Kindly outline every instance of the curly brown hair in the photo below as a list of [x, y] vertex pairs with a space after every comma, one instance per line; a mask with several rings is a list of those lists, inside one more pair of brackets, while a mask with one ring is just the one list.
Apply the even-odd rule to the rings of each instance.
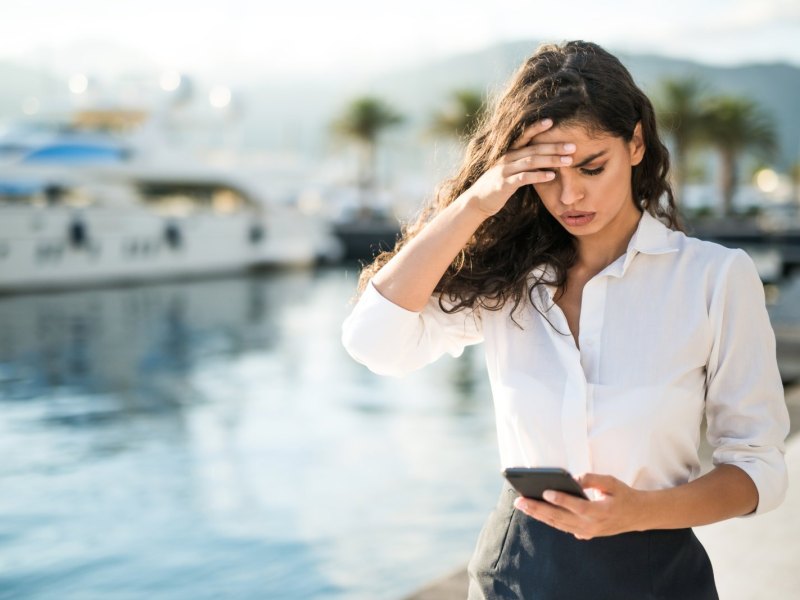
[[[578, 125], [630, 141], [637, 123], [641, 122], [645, 148], [644, 159], [632, 169], [632, 197], [638, 208], [664, 220], [671, 229], [685, 231], [667, 178], [670, 155], [658, 136], [654, 109], [649, 99], [636, 85], [630, 73], [617, 58], [596, 44], [583, 41], [570, 41], [560, 45], [544, 43], [520, 66], [498, 98], [492, 102], [468, 143], [464, 160], [456, 174], [439, 185], [433, 197], [412, 220], [402, 226], [400, 238], [392, 250], [380, 253], [359, 275], [358, 292], [362, 292], [370, 278], [437, 215], [473, 185], [480, 176], [510, 150], [512, 144], [530, 124], [546, 118], [552, 119], [555, 125]], [[516, 190], [499, 212], [485, 220], [450, 265], [435, 288], [441, 308], [449, 312], [479, 306], [491, 310], [500, 310], [508, 300], [513, 301], [512, 316], [526, 293], [533, 304], [533, 290], [537, 285], [549, 284], [563, 290], [568, 271], [578, 258], [576, 238], [555, 220], [544, 206], [533, 185], [525, 185]], [[531, 270], [543, 264], [552, 265], [553, 280], [531, 277]], [[452, 306], [446, 308], [441, 301], [446, 294]]]

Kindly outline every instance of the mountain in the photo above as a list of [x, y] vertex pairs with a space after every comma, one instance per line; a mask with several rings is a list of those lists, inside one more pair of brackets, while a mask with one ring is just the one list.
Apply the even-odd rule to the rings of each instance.
[[[258, 82], [247, 89], [253, 119], [244, 139], [253, 146], [292, 142], [297, 147], [309, 151], [325, 146], [325, 126], [351, 98], [365, 93], [382, 97], [407, 116], [406, 124], [386, 136], [388, 144], [397, 152], [420, 155], [420, 130], [425, 127], [432, 113], [443, 106], [452, 90], [466, 87], [485, 91], [497, 91], [526, 57], [533, 53], [538, 45], [536, 41], [517, 41], [492, 46], [483, 50], [462, 54], [438, 61], [392, 70], [381, 74], [331, 83], [281, 86], [280, 82]], [[775, 164], [784, 171], [800, 160], [800, 68], [787, 64], [753, 64], [729, 67], [717, 66], [653, 55], [616, 53], [632, 73], [637, 82], [651, 97], [657, 94], [659, 81], [666, 77], [696, 76], [706, 83], [710, 92], [748, 96], [758, 102], [774, 120], [779, 139], [779, 149]]]
[[[407, 117], [403, 125], [387, 133], [382, 151], [382, 163], [397, 163], [416, 169], [433, 151], [430, 138], [423, 137], [423, 132], [433, 112], [443, 107], [453, 89], [468, 87], [488, 92], [498, 90], [524, 59], [535, 51], [539, 43], [531, 39], [497, 44], [482, 50], [456, 55], [449, 58], [390, 70], [376, 75], [330, 75], [323, 80], [256, 79], [237, 90], [241, 115], [239, 141], [247, 148], [275, 151], [289, 150], [315, 157], [341, 151], [328, 134], [328, 124], [352, 98], [366, 94], [379, 95]], [[643, 90], [652, 95], [656, 93], [658, 82], [665, 77], [696, 75], [713, 91], [747, 96], [757, 101], [774, 119], [779, 137], [778, 167], [783, 169], [800, 160], [800, 111], [800, 68], [787, 64], [752, 64], [730, 67], [717, 66], [659, 56], [617, 52]], [[22, 98], [31, 95], [30, 86], [53, 78], [0, 63], [0, 116], [18, 112]]]

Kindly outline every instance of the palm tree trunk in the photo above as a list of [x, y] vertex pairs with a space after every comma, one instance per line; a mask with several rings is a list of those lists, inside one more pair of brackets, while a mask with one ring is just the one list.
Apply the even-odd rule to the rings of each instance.
[[369, 194], [370, 164], [371, 160], [369, 154], [370, 152], [368, 143], [360, 146], [359, 151], [358, 178], [357, 177], [358, 195], [358, 218], [363, 219], [369, 217]]
[[360, 154], [358, 183], [359, 193], [359, 216], [362, 218], [368, 218], [374, 215], [374, 202], [376, 174], [376, 144], [373, 142], [367, 142], [362, 145]]
[[674, 166], [672, 174], [673, 188], [673, 192], [676, 199], [676, 204], [683, 204], [685, 200], [686, 168], [687, 159], [686, 156], [686, 144], [684, 140], [680, 139], [675, 139], [675, 157]]
[[794, 199], [797, 204], [800, 205], [800, 161], [792, 167], [792, 179], [793, 183]]
[[368, 186], [371, 192], [375, 194], [377, 179], [377, 146], [375, 142], [370, 142], [368, 146]]
[[721, 171], [720, 175], [721, 181], [721, 188], [723, 203], [723, 212], [724, 216], [729, 216], [733, 214], [733, 198], [735, 193], [737, 176], [736, 171], [736, 152], [728, 147], [721, 150]]

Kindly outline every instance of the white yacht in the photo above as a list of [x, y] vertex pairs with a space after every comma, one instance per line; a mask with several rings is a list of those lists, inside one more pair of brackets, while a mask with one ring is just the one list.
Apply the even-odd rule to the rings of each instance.
[[63, 131], [48, 141], [39, 137], [28, 147], [25, 139], [0, 141], [0, 268], [0, 292], [49, 289], [161, 278], [174, 278], [244, 270], [266, 265], [295, 266], [338, 259], [343, 250], [325, 221], [302, 213], [294, 207], [265, 201], [248, 181], [232, 171], [214, 168], [150, 145], [151, 150], [107, 136], [64, 135]]

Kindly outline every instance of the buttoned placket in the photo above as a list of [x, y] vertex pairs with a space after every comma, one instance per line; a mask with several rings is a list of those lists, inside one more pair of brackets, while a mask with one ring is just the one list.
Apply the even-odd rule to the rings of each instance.
[[565, 314], [554, 301], [555, 287], [545, 285], [556, 320], [555, 326], [568, 335], [558, 335], [557, 347], [561, 360], [567, 371], [562, 401], [562, 432], [569, 471], [574, 475], [592, 471], [592, 454], [589, 439], [591, 428], [591, 409], [593, 405], [594, 384], [600, 378], [600, 353], [608, 287], [609, 277], [622, 277], [637, 251], [630, 250], [587, 281], [583, 288], [579, 324], [579, 349], [571, 334]]

